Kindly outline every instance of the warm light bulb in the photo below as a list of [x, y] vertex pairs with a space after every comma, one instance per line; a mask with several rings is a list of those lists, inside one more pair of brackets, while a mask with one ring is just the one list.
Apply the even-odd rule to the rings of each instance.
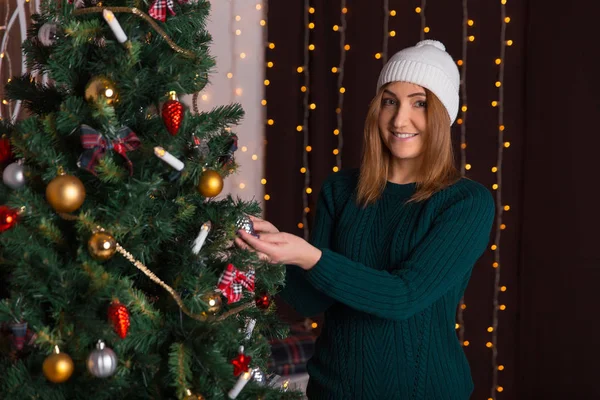
[[268, 67], [271, 68], [275, 65], [274, 64], [272, 61], [269, 61], [267, 64]]
[[342, 7], [342, 13], [345, 14], [349, 11], [348, 10], [345, 6], [343, 9]]
[[300, 171], [303, 175], [306, 171], [306, 168], [304, 167], [303, 166], [300, 170]]
[[307, 189], [306, 187], [306, 192], [307, 194], [311, 194], [312, 192], [312, 190], [309, 186]]
[[503, 365], [499, 365], [498, 368], [499, 372], [500, 371], [504, 370], [504, 366]]
[[338, 25], [334, 25], [332, 29], [334, 30], [332, 31], [338, 31], [339, 30], [339, 26]]
[[504, 125], [500, 125], [499, 128], [500, 131], [504, 131], [505, 130], [505, 126]]
[[244, 189], [245, 188], [245, 184], [244, 183], [240, 183], [239, 187], [240, 189]]
[[300, 132], [303, 130], [303, 126], [302, 125], [298, 125], [296, 128], [297, 131]]
[[302, 229], [304, 227], [303, 223], [298, 223], [298, 225], [297, 225], [299, 229]]
[[506, 211], [509, 211], [510, 210], [510, 206], [509, 205], [505, 205], [503, 209]]
[[508, 289], [507, 288], [506, 286], [501, 286], [500, 291], [504, 292]]
[[459, 329], [460, 328], [460, 324], [458, 323], [455, 324], [455, 329]]
[[264, 199], [268, 201], [269, 199], [270, 201], [270, 195], [266, 194], [265, 193]]
[[318, 325], [316, 322], [313, 322], [311, 325], [312, 328], [315, 329], [319, 326]]
[[469, 41], [472, 42], [475, 40], [475, 36], [474, 35], [470, 35], [468, 38]]
[[501, 224], [500, 227], [501, 230], [505, 230], [506, 229], [506, 225], [505, 224]]
[[395, 37], [396, 36], [396, 32], [392, 30], [392, 31], [389, 32], [389, 36], [391, 37]]
[[505, 142], [504, 145], [505, 148], [509, 148], [510, 146], [510, 142]]
[[298, 67], [297, 70], [298, 73], [302, 73], [304, 71], [303, 67]]
[[415, 10], [416, 13], [420, 13], [422, 11], [420, 7], [416, 7]]
[[396, 11], [394, 10], [390, 10], [390, 11], [389, 15], [392, 16], [396, 16]]
[[462, 66], [463, 64], [463, 60], [459, 60], [461, 59], [457, 60], [457, 64], [458, 66]]
[[496, 81], [495, 84], [496, 87], [501, 87], [501, 85], [502, 85], [500, 81]]
[[261, 26], [265, 26], [266, 25], [266, 21], [265, 20], [261, 20], [260, 23]]
[[495, 61], [495, 62], [497, 65], [501, 64], [502, 60], [499, 58], [498, 57]]
[[342, 86], [339, 90], [339, 92], [343, 94], [344, 92], [345, 94], [345, 88], [343, 87]]
[[498, 188], [498, 184], [493, 184], [492, 186], [493, 190], [497, 190]]
[[507, 46], [512, 46], [513, 42], [513, 40], [507, 40], [506, 42]]
[[201, 97], [203, 101], [207, 101], [208, 99], [208, 95], [204, 94], [201, 96]]
[[474, 21], [471, 19], [469, 19], [467, 23], [469, 25], [467, 26], [472, 26], [474, 25]]
[[333, 72], [331, 73], [336, 73], [338, 72], [338, 68], [336, 67], [332, 67], [331, 71]]
[[509, 23], [511, 19], [509, 18], [511, 17], [505, 17], [504, 21], [505, 23]]
[[235, 32], [237, 36], [238, 34], [238, 36], [242, 34], [240, 33], [242, 33], [240, 29], [237, 29]]
[[428, 27], [426, 27], [423, 29], [425, 33], [428, 33], [430, 30], [430, 28]]
[[494, 328], [492, 327], [488, 327], [487, 331], [491, 333], [492, 331], [493, 333]]
[[229, 72], [228, 74], [227, 72], [227, 78], [229, 79], [233, 78], [233, 73]]
[[496, 167], [492, 167], [491, 171], [494, 173], [496, 173], [498, 170], [498, 168]]
[[267, 180], [263, 178], [260, 182], [261, 182], [261, 184], [265, 185], [267, 182]]
[[344, 47], [345, 50], [348, 51], [350, 50], [350, 45], [348, 44], [347, 43]]
[[262, 9], [262, 5], [260, 4], [256, 4], [256, 10], [261, 10]]
[[334, 149], [333, 152], [334, 155], [338, 155], [339, 153], [339, 149]]
[[309, 104], [311, 105], [309, 106], [311, 110], [312, 110], [316, 109], [316, 105], [315, 103], [311, 103], [313, 104]]
[[307, 206], [304, 210], [304, 212], [308, 214], [310, 212], [310, 208], [308, 207]]
[[270, 42], [268, 46], [270, 49], [274, 49], [275, 48], [275, 44], [271, 42], [271, 44]]
[[272, 119], [270, 119], [267, 121], [268, 125], [274, 125], [274, 120]]
[[240, 53], [240, 57], [241, 59], [245, 59], [246, 58], [246, 54], [244, 53]]
[[315, 25], [312, 21], [311, 23], [308, 24], [308, 28], [310, 29], [314, 29]]
[[490, 348], [494, 345], [490, 342], [487, 342], [486, 345], [486, 347]]
[[310, 14], [314, 14], [315, 12], [315, 8], [313, 7], [309, 7], [308, 11]]
[[270, 82], [267, 78], [267, 80], [264, 80], [264, 85], [267, 86], [271, 83]]
[[262, 101], [261, 99], [261, 105], [266, 106], [267, 105], [267, 101], [263, 99]]
[[241, 20], [241, 16], [239, 15], [238, 14], [235, 18], [235, 20], [239, 22]]
[[492, 264], [493, 268], [498, 268], [499, 267], [499, 263], [495, 262]]
[[471, 164], [466, 164], [465, 167], [466, 170], [470, 170], [472, 168]]
[[466, 112], [468, 108], [466, 107], [468, 106], [464, 105], [461, 107], [462, 112]]
[[460, 125], [463, 123], [463, 119], [462, 118], [458, 118], [456, 121], [457, 124]]
[[466, 149], [467, 148], [467, 144], [466, 143], [462, 143], [461, 145], [461, 149]]
[[310, 44], [308, 47], [309, 50], [313, 51], [315, 49], [315, 45], [314, 44]]
[[498, 386], [497, 389], [498, 392], [503, 392], [503, 387], [502, 386]]
[[340, 132], [339, 129], [334, 129], [333, 134], [337, 136], [337, 134], [338, 136]]
[[380, 59], [382, 55], [380, 54], [382, 53], [376, 53], [375, 56], [376, 59]]
[[498, 102], [496, 101], [492, 101], [491, 103], [492, 107], [496, 107], [498, 104]]
[[256, 161], [257, 159], [258, 161], [258, 157], [255, 153], [253, 156], [252, 154], [252, 160]]
[[469, 347], [470, 342], [468, 341], [464, 341], [463, 344], [463, 346], [467, 347], [468, 345]]
[[246, 152], [247, 151], [247, 147], [245, 146], [244, 145], [241, 149], [242, 152]]
[[307, 152], [311, 152], [312, 151], [312, 147], [311, 146], [307, 146], [306, 149]]
[[336, 166], [333, 167], [333, 172], [338, 172], [339, 170], [340, 169]]
[[504, 311], [505, 309], [506, 311], [506, 305], [501, 305], [500, 304], [499, 309]]
[[306, 86], [303, 86], [300, 88], [301, 92], [306, 92], [307, 90]]
[[467, 308], [466, 304], [461, 304], [460, 308], [464, 310]]

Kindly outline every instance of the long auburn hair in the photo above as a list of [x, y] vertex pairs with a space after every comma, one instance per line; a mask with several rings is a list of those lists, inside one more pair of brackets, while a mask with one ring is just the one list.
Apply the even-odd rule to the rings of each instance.
[[[450, 121], [447, 111], [439, 99], [429, 90], [425, 88], [427, 105], [426, 115], [427, 125], [427, 130], [424, 136], [424, 146], [421, 167], [416, 180], [416, 191], [407, 202], [420, 202], [428, 199], [435, 193], [451, 185], [459, 180], [461, 176], [455, 165], [451, 137]], [[370, 105], [365, 123], [364, 134], [364, 144], [359, 178], [357, 188], [357, 203], [365, 207], [376, 202], [382, 194], [387, 184], [389, 164], [391, 154], [380, 135], [378, 121], [384, 89], [390, 84], [386, 84], [380, 88]]]

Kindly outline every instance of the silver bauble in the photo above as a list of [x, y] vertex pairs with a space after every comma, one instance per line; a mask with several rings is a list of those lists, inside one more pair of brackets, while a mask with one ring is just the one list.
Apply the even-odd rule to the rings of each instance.
[[24, 166], [20, 164], [15, 162], [10, 164], [4, 169], [3, 174], [3, 181], [5, 185], [13, 189], [19, 189], [23, 187], [26, 183], [25, 176], [25, 171]]
[[116, 355], [113, 350], [105, 346], [104, 341], [99, 340], [94, 351], [91, 352], [87, 360], [87, 367], [90, 373], [96, 377], [101, 378], [107, 378], [115, 373], [118, 361]]
[[58, 24], [51, 22], [47, 22], [41, 26], [38, 32], [38, 38], [42, 45], [46, 46], [50, 46], [55, 45], [59, 38], [58, 31], [59, 31]]
[[254, 368], [252, 371], [252, 379], [260, 386], [265, 386], [266, 384], [266, 378], [263, 372], [258, 368]]
[[257, 237], [258, 239], [258, 236], [254, 230], [253, 222], [251, 221], [249, 217], [243, 214], [241, 215], [240, 215], [236, 221], [236, 225], [239, 231], [239, 229], [241, 229], [253, 236]]

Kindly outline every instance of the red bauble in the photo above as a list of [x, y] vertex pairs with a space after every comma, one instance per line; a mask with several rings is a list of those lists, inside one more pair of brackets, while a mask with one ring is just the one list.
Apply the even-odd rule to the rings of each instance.
[[13, 156], [11, 148], [11, 143], [9, 139], [5, 138], [1, 138], [0, 141], [0, 164], [4, 164], [7, 163], [13, 159]]
[[231, 362], [234, 367], [234, 376], [238, 376], [244, 372], [247, 372], [249, 369], [249, 365], [251, 361], [252, 358], [242, 353], [240, 353], [236, 358], [231, 361]]
[[258, 297], [255, 300], [257, 308], [265, 310], [268, 309], [271, 303], [271, 297], [267, 294], [263, 294]]
[[18, 219], [18, 211], [10, 208], [4, 205], [0, 205], [0, 232], [3, 232], [13, 227], [17, 223]]
[[184, 109], [183, 105], [178, 101], [174, 99], [170, 99], [163, 104], [162, 111], [162, 117], [166, 127], [169, 133], [174, 136], [177, 135], [179, 129], [183, 121]]
[[130, 317], [129, 312], [124, 305], [117, 301], [113, 301], [110, 306], [108, 310], [108, 318], [113, 324], [114, 329], [117, 334], [123, 339], [125, 338], [128, 332], [130, 324]]

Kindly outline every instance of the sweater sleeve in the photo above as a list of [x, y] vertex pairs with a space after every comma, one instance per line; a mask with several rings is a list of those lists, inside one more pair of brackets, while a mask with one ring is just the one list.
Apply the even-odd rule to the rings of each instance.
[[315, 287], [337, 300], [355, 309], [384, 318], [399, 320], [406, 319], [431, 305], [465, 277], [488, 245], [495, 212], [494, 201], [488, 190], [482, 187], [481, 190], [471, 192], [464, 198], [454, 203], [436, 217], [426, 235], [406, 259], [386, 270], [377, 270], [351, 260], [326, 248], [322, 249], [322, 257], [314, 267], [307, 272], [308, 281]]
[[[283, 300], [294, 308], [297, 312], [306, 317], [310, 317], [320, 314], [328, 309], [335, 301], [325, 293], [316, 289], [306, 278], [306, 271], [299, 267], [294, 265], [286, 265], [286, 285], [280, 293]], [[319, 196], [316, 208], [315, 222], [311, 234], [310, 243], [317, 248], [329, 248], [334, 225], [334, 211], [331, 189], [329, 180], [324, 183]]]

